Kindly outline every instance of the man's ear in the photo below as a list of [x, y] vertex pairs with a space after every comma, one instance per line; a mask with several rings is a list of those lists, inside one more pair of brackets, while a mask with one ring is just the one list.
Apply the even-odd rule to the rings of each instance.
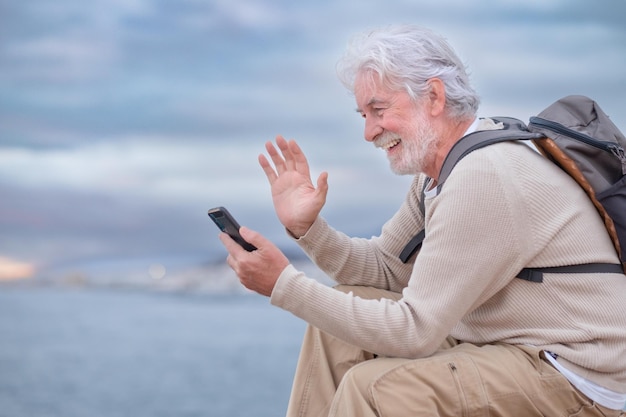
[[429, 88], [428, 95], [428, 100], [430, 115], [434, 117], [440, 116], [444, 111], [446, 102], [445, 87], [441, 79], [437, 78], [433, 78], [428, 81]]

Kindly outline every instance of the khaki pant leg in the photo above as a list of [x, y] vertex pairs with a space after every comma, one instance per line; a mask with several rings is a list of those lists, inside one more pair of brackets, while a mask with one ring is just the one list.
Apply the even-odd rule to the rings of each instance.
[[[287, 413], [287, 417], [326, 417], [331, 403], [342, 378], [347, 371], [355, 365], [364, 361], [374, 358], [373, 354], [357, 347], [346, 343], [321, 331], [309, 325], [305, 334], [295, 375]], [[372, 299], [388, 298], [397, 300], [401, 298], [401, 294], [369, 287], [345, 286], [336, 286], [337, 291], [352, 292], [361, 298]]]
[[[347, 373], [338, 388], [327, 416], [343, 416], [374, 417], [379, 416], [371, 391], [372, 382], [384, 377], [385, 374], [396, 367], [412, 361], [411, 360], [398, 358], [379, 358], [356, 365]], [[396, 414], [400, 417], [409, 414]]]
[[618, 416], [621, 412], [607, 410], [592, 403], [575, 389], [560, 373], [541, 358], [541, 353], [537, 349], [507, 345], [487, 345], [480, 347], [465, 343], [439, 352], [428, 358], [414, 360], [387, 358], [378, 358], [355, 366], [347, 373], [337, 391], [329, 416], [341, 417], [448, 416], [488, 416], [492, 417], [529, 416], [568, 416], [587, 417]]

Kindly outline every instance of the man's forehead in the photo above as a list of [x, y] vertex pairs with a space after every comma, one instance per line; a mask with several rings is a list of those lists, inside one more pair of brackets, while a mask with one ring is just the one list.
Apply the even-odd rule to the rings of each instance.
[[379, 86], [375, 86], [370, 84], [371, 85], [361, 85], [361, 87], [355, 89], [355, 96], [358, 108], [356, 112], [360, 112], [366, 108], [381, 105], [388, 105], [392, 100], [394, 93], [383, 89]]
[[368, 106], [385, 101], [386, 93], [376, 81], [370, 77], [358, 77], [355, 83], [355, 96], [357, 100], [357, 104], [360, 106]]
[[364, 72], [360, 72], [355, 79], [354, 86], [355, 92], [366, 92], [373, 95], [373, 93], [381, 89], [381, 84], [379, 76], [377, 74], [370, 71], [366, 71]]

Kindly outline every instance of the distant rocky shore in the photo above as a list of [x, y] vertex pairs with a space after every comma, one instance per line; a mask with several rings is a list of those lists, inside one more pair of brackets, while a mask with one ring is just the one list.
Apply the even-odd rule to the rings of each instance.
[[[76, 288], [97, 287], [102, 288], [135, 289], [170, 292], [187, 292], [212, 294], [221, 293], [250, 293], [247, 289], [242, 286], [235, 274], [224, 261], [222, 260], [199, 265], [181, 266], [167, 269], [159, 263], [138, 266], [91, 268], [70, 267], [38, 273], [34, 277], [3, 282], [0, 285], [23, 286], [35, 287], [42, 286], [50, 286]], [[310, 277], [330, 284], [332, 282], [306, 258], [299, 257], [292, 261], [295, 267], [303, 271]]]

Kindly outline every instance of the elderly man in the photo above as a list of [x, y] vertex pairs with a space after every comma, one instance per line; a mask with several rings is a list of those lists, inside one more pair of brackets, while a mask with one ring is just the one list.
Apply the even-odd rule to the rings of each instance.
[[[582, 189], [527, 142], [504, 142], [474, 151], [457, 164], [443, 187], [437, 187], [439, 172], [450, 149], [462, 137], [476, 130], [501, 129], [500, 124], [476, 116], [479, 100], [458, 57], [443, 38], [427, 30], [408, 26], [387, 28], [362, 35], [351, 44], [339, 67], [342, 80], [355, 95], [359, 113], [365, 120], [365, 139], [386, 152], [394, 173], [416, 176], [403, 205], [383, 227], [379, 236], [368, 239], [351, 238], [330, 227], [320, 215], [328, 191], [326, 172], [313, 184], [306, 159], [297, 143], [280, 137], [265, 146], [272, 163], [263, 154], [258, 159], [270, 183], [275, 210], [282, 224], [319, 268], [341, 285], [331, 288], [309, 278], [294, 268], [276, 246], [254, 231], [242, 227], [242, 236], [259, 249], [248, 253], [225, 234], [219, 236], [229, 253], [227, 260], [245, 286], [271, 298], [272, 304], [291, 312], [309, 323], [296, 373], [288, 412], [288, 416], [479, 416], [619, 416], [626, 400], [626, 276], [618, 273], [547, 273], [541, 283], [515, 278], [522, 268], [599, 263], [619, 263], [614, 247], [597, 212]], [[424, 229], [423, 246], [405, 262], [398, 257], [412, 237]]]

